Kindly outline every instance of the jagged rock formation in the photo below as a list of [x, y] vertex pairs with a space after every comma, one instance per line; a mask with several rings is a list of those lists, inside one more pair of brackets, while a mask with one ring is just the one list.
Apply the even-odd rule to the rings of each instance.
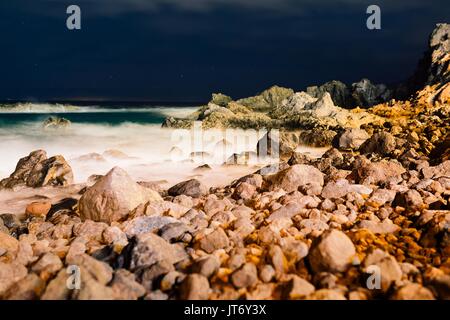
[[44, 129], [65, 129], [71, 126], [71, 122], [68, 120], [67, 119], [54, 116], [51, 116], [43, 122], [43, 125], [42, 125]]
[[0, 181], [0, 188], [14, 188], [24, 186], [32, 187], [34, 188], [48, 186], [66, 186], [73, 183], [73, 173], [71, 167], [61, 155], [48, 158], [46, 152], [42, 150], [38, 150], [30, 153], [30, 155], [21, 159], [18, 163], [14, 172], [7, 178]]
[[448, 103], [450, 100], [450, 88], [449, 84], [450, 78], [450, 24], [444, 23], [439, 23], [432, 33], [429, 40], [429, 47], [419, 64], [415, 73], [407, 82], [399, 87], [396, 94], [399, 98], [404, 99], [413, 96], [417, 96], [421, 102], [432, 104], [436, 103]]
[[339, 81], [334, 80], [326, 83], [320, 86], [316, 86], [308, 87], [306, 92], [310, 95], [316, 98], [320, 98], [323, 94], [327, 92], [330, 94], [335, 105], [348, 109], [358, 107], [362, 107], [366, 108], [381, 103], [388, 101], [392, 98], [393, 93], [383, 84], [373, 84], [369, 79], [363, 79], [358, 82], [352, 84], [350, 88], [345, 84]]

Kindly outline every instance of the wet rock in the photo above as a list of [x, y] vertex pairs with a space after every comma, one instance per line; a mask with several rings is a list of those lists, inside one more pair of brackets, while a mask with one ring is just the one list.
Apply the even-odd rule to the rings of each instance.
[[319, 170], [312, 166], [306, 165], [295, 165], [287, 169], [283, 170], [276, 174], [266, 178], [271, 184], [268, 190], [274, 190], [280, 188], [287, 192], [297, 191], [299, 187], [304, 187], [306, 188], [312, 185], [316, 185], [323, 186], [324, 180], [323, 174]]
[[240, 268], [234, 272], [231, 276], [231, 281], [235, 287], [240, 288], [244, 288], [252, 286], [258, 281], [257, 270], [256, 266], [252, 263], [246, 263]]
[[343, 232], [336, 230], [330, 230], [323, 233], [320, 238], [315, 241], [312, 245], [308, 256], [308, 260], [312, 269], [316, 272], [326, 271], [335, 272], [343, 272], [347, 270], [351, 263], [356, 253], [355, 248], [352, 242]]
[[70, 127], [71, 126], [71, 122], [67, 119], [55, 116], [51, 116], [45, 120], [42, 125], [43, 128], [48, 130], [49, 129], [66, 129]]
[[2, 220], [4, 225], [9, 229], [15, 229], [20, 227], [22, 223], [21, 222], [17, 215], [13, 214], [1, 214], [0, 216], [0, 220]]
[[135, 209], [138, 205], [149, 202], [156, 201], [163, 201], [159, 194], [152, 190], [147, 189], [139, 185], [132, 180], [125, 171], [117, 167], [115, 167], [106, 175], [84, 193], [79, 202], [79, 211], [82, 219], [89, 219], [109, 223], [119, 220], [127, 216], [131, 210]]
[[193, 197], [194, 198], [198, 198], [206, 194], [208, 191], [207, 187], [199, 181], [195, 179], [190, 179], [192, 180], [185, 181], [175, 185], [168, 190], [168, 194], [172, 196], [184, 195]]
[[208, 299], [210, 288], [210, 286], [207, 278], [199, 274], [189, 274], [185, 279], [182, 284], [180, 288], [180, 298], [183, 300], [204, 300]]
[[34, 188], [46, 186], [66, 186], [73, 183], [73, 173], [71, 168], [64, 158], [61, 156], [55, 156], [48, 159], [45, 151], [41, 150], [31, 152], [30, 155], [19, 160], [15, 170], [9, 177], [0, 181], [0, 188], [13, 188], [23, 186], [34, 187]]
[[222, 228], [217, 228], [217, 229], [210, 233], [205, 236], [199, 240], [199, 247], [206, 252], [210, 254], [219, 249], [223, 249], [228, 247], [229, 245], [229, 240], [225, 232]]

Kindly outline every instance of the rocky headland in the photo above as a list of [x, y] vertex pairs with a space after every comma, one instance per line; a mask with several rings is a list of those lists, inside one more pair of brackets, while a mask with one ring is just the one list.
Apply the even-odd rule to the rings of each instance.
[[[191, 128], [196, 120], [205, 128], [279, 129], [280, 159], [278, 166], [256, 171], [224, 187], [208, 188], [196, 179], [183, 181], [166, 190], [147, 183], [137, 183], [121, 168], [115, 167], [106, 175], [92, 177], [90, 183], [73, 191], [73, 175], [70, 166], [61, 155], [48, 158], [45, 151], [39, 150], [20, 160], [11, 176], [0, 182], [0, 189], [18, 192], [32, 188], [70, 188], [76, 195], [53, 202], [44, 197], [28, 204], [22, 217], [5, 212], [0, 215], [0, 299], [144, 299], [151, 300], [184, 299], [290, 299], [337, 300], [396, 299], [450, 299], [450, 81], [450, 24], [439, 24], [430, 36], [429, 49], [414, 75], [404, 83], [394, 88], [373, 84], [365, 78], [349, 87], [337, 80], [299, 92], [275, 86], [256, 96], [235, 101], [224, 94], [214, 94], [210, 103], [185, 119], [168, 118], [162, 126], [174, 128]], [[295, 151], [300, 144], [328, 148], [321, 158], [316, 159]], [[269, 144], [273, 141], [270, 131], [259, 142]], [[59, 120], [54, 119], [48, 123], [60, 125]], [[198, 170], [212, 170], [206, 165]]]

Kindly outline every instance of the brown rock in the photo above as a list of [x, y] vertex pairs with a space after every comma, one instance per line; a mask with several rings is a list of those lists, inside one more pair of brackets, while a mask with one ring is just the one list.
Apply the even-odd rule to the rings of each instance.
[[200, 248], [206, 252], [211, 254], [212, 253], [216, 250], [221, 249], [223, 249], [229, 246], [229, 240], [225, 232], [222, 228], [218, 228], [201, 239], [200, 238], [199, 244]]
[[363, 143], [359, 149], [362, 154], [368, 154], [377, 153], [381, 155], [387, 155], [393, 152], [396, 148], [396, 142], [395, 137], [391, 134], [387, 132], [381, 132], [375, 134], [369, 139]]
[[[368, 255], [364, 261], [363, 265], [366, 271], [374, 276], [381, 276], [380, 283], [381, 287], [380, 289], [384, 292], [388, 291], [391, 285], [397, 281], [401, 280], [402, 275], [402, 271], [398, 263], [394, 257], [383, 251], [379, 249], [375, 249], [373, 252]], [[379, 273], [376, 273], [378, 269]]]
[[190, 196], [194, 198], [198, 198], [206, 194], [207, 194], [208, 190], [206, 186], [198, 180], [196, 179], [193, 179], [179, 183], [172, 187], [168, 190], [168, 194], [172, 196], [185, 195]]
[[0, 232], [0, 250], [4, 250], [4, 254], [8, 253], [13, 256], [16, 255], [17, 252], [19, 248], [19, 241], [15, 238], [3, 232]]
[[419, 284], [414, 283], [410, 283], [400, 288], [392, 295], [390, 299], [393, 300], [435, 300], [435, 299], [432, 292], [428, 289], [424, 287]]
[[33, 202], [28, 205], [27, 206], [25, 212], [27, 216], [43, 218], [45, 218], [50, 210], [52, 206], [50, 202], [46, 201], [41, 201], [43, 202]]
[[298, 276], [294, 275], [288, 285], [288, 291], [289, 299], [297, 299], [302, 298], [311, 294], [315, 291], [315, 287], [310, 283], [306, 280]]
[[234, 286], [238, 288], [244, 288], [252, 286], [258, 281], [257, 270], [256, 266], [252, 263], [246, 263], [240, 268], [234, 272], [231, 276], [231, 280]]
[[15, 283], [24, 278], [27, 274], [27, 269], [23, 265], [15, 263], [14, 262], [9, 264], [4, 263], [0, 262], [0, 299], [6, 291]]
[[39, 277], [35, 273], [30, 273], [25, 277], [16, 282], [4, 295], [5, 299], [10, 300], [34, 300], [39, 298], [42, 294], [45, 288], [45, 282]]
[[113, 280], [111, 284], [111, 287], [114, 292], [116, 299], [123, 300], [136, 300], [141, 297], [145, 295], [146, 291], [144, 287], [135, 280], [135, 275], [125, 269], [119, 269], [115, 271]]
[[204, 300], [208, 299], [210, 288], [209, 283], [207, 278], [201, 275], [197, 274], [189, 274], [185, 279], [182, 284], [180, 288], [180, 298], [183, 300]]
[[143, 187], [134, 182], [125, 171], [115, 166], [108, 174], [103, 177], [93, 186], [87, 189], [79, 201], [79, 210], [81, 219], [90, 219], [96, 221], [109, 223], [120, 220], [128, 215], [131, 210], [135, 209], [138, 205], [155, 201], [163, 201], [158, 193], [152, 190]]
[[274, 190], [278, 188], [281, 188], [287, 192], [297, 191], [299, 187], [307, 188], [313, 185], [323, 186], [324, 180], [323, 174], [316, 168], [312, 166], [308, 165], [300, 165], [295, 165], [266, 178], [269, 183], [270, 183], [269, 190]]
[[333, 272], [343, 272], [347, 270], [351, 263], [356, 253], [355, 248], [351, 240], [343, 232], [336, 230], [330, 230], [324, 232], [319, 239], [316, 240], [312, 245], [308, 256], [308, 260], [314, 272], [328, 271]]
[[143, 234], [136, 237], [137, 243], [132, 252], [132, 259], [130, 269], [134, 270], [139, 268], [143, 268], [151, 266], [159, 262], [166, 262], [172, 265], [186, 258], [186, 254], [182, 248], [174, 244], [171, 244], [162, 238], [152, 233], [146, 233], [148, 234]]

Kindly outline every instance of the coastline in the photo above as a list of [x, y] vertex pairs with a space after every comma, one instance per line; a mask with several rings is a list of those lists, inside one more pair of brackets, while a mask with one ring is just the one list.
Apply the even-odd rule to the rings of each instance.
[[[449, 299], [450, 289], [450, 71], [448, 61], [450, 46], [450, 24], [439, 24], [430, 39], [429, 64], [415, 75], [426, 72], [428, 79], [416, 78], [394, 90], [363, 80], [349, 88], [336, 81], [299, 92], [275, 86], [256, 96], [235, 101], [224, 94], [215, 94], [207, 105], [184, 117], [168, 116], [158, 131], [144, 131], [145, 126], [117, 127], [86, 131], [96, 136], [78, 136], [77, 124], [61, 118], [49, 118], [44, 125], [64, 145], [64, 130], [70, 130], [77, 147], [102, 146], [70, 157], [59, 150], [28, 149], [8, 176], [0, 181], [1, 192], [9, 196], [17, 193], [21, 199], [14, 204], [8, 201], [2, 211], [16, 205], [17, 214], [6, 212], [0, 216], [0, 299], [47, 299], [164, 300], [249, 299], [366, 300], [372, 299], [419, 300]], [[79, 288], [67, 288], [67, 266], [75, 266], [82, 276]], [[409, 93], [405, 99], [397, 99], [396, 91]], [[131, 153], [133, 144], [145, 153]], [[178, 156], [178, 161], [168, 165], [165, 161]], [[155, 157], [160, 166], [148, 164]], [[105, 141], [114, 141], [113, 150]], [[165, 139], [154, 132], [168, 134]]]

